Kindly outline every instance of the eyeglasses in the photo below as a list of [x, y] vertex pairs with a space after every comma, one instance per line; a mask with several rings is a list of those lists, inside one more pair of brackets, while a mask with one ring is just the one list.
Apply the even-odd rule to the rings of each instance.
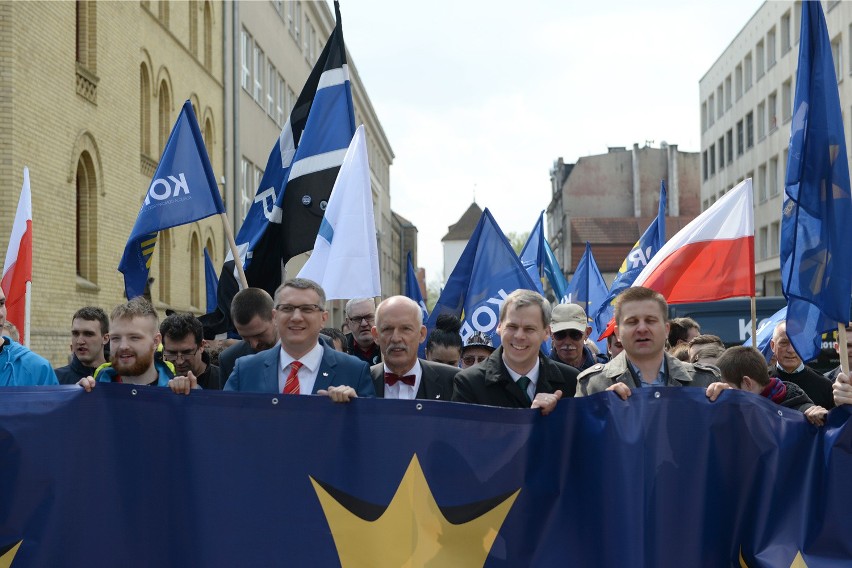
[[574, 341], [578, 341], [582, 339], [584, 335], [583, 332], [576, 330], [561, 330], [553, 333], [553, 338], [557, 340], [563, 340], [567, 337]]
[[186, 361], [192, 358], [197, 354], [199, 347], [193, 349], [181, 351], [172, 351], [164, 349], [162, 353], [164, 359], [171, 362], [176, 361], [181, 358]]
[[375, 320], [375, 316], [371, 314], [360, 316], [350, 316], [348, 319], [352, 322], [360, 325], [363, 321], [363, 323], [372, 324]]
[[297, 309], [304, 315], [316, 313], [322, 311], [322, 307], [316, 304], [293, 305], [289, 304], [279, 304], [275, 306], [275, 310], [285, 314], [293, 314]]
[[469, 355], [462, 357], [462, 362], [467, 366], [471, 366], [480, 363], [484, 361], [488, 358], [488, 355], [480, 355], [476, 356], [472, 355]]

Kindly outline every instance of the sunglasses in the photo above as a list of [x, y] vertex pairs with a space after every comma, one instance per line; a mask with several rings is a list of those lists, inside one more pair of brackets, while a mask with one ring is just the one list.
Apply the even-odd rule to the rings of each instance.
[[471, 366], [485, 361], [488, 357], [487, 355], [483, 355], [475, 356], [473, 355], [463, 356], [462, 359], [463, 363], [467, 366]]
[[561, 330], [553, 333], [553, 338], [557, 340], [563, 340], [567, 337], [574, 341], [578, 341], [582, 339], [584, 335], [583, 332], [576, 330]]

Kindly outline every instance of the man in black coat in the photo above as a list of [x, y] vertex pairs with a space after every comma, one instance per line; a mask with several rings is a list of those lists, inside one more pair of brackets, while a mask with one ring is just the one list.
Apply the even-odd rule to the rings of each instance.
[[276, 327], [273, 322], [274, 304], [272, 297], [264, 290], [259, 288], [247, 288], [240, 291], [234, 296], [231, 306], [231, 318], [237, 331], [243, 339], [232, 345], [219, 354], [220, 380], [222, 390], [234, 368], [237, 358], [258, 353], [270, 349], [276, 345], [278, 339]]
[[379, 398], [450, 400], [453, 392], [453, 378], [459, 368], [448, 365], [417, 358], [419, 344], [426, 339], [426, 328], [422, 322], [422, 312], [418, 304], [405, 296], [393, 296], [380, 303], [376, 311], [375, 322], [372, 332], [374, 340], [381, 350], [382, 362], [372, 366], [370, 370], [376, 394]]
[[548, 302], [538, 293], [528, 290], [517, 290], [506, 297], [501, 309], [497, 330], [502, 345], [481, 364], [461, 371], [454, 377], [453, 401], [513, 408], [540, 408], [543, 415], [552, 412], [561, 397], [573, 397], [576, 390], [578, 371], [574, 368], [554, 361], [541, 354], [541, 345], [549, 336], [551, 308]]
[[776, 358], [776, 366], [772, 371], [772, 375], [783, 381], [793, 383], [802, 389], [815, 404], [830, 410], [835, 406], [832, 391], [832, 381], [804, 364], [802, 360], [793, 347], [786, 333], [786, 321], [782, 321], [776, 326], [770, 343], [770, 347]]

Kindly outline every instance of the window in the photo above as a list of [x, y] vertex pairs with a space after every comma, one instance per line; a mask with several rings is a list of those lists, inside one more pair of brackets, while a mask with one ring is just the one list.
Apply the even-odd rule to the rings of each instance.
[[792, 80], [790, 78], [782, 84], [782, 118], [785, 123], [790, 120], [792, 116], [793, 95], [792, 92]]
[[276, 109], [275, 105], [276, 101], [275, 90], [278, 84], [278, 75], [275, 67], [269, 60], [267, 63], [267, 81], [266, 106], [267, 114], [274, 120], [276, 116]]
[[743, 93], [743, 68], [741, 64], [736, 66], [735, 71], [734, 80], [735, 78], [735, 92], [736, 100], [738, 100], [742, 97]]
[[707, 129], [707, 104], [705, 101], [701, 106], [701, 129], [704, 133]]
[[256, 166], [254, 172], [254, 178], [253, 182], [254, 186], [253, 193], [257, 194], [255, 193], [260, 189], [261, 183], [263, 176], [264, 171]]
[[162, 155], [169, 137], [172, 125], [170, 116], [171, 102], [170, 94], [168, 86], [166, 82], [162, 80], [158, 93], [158, 156]]
[[794, 24], [793, 29], [795, 34], [794, 45], [798, 43], [800, 38], [801, 26], [801, 22], [802, 4], [801, 0], [795, 1], [793, 6]]
[[213, 146], [215, 142], [214, 138], [212, 120], [208, 117], [204, 122], [204, 126], [202, 136], [208, 155], [211, 167], [214, 167], [214, 159]]
[[744, 154], [744, 123], [742, 120], [737, 123], [737, 156]]
[[838, 83], [841, 82], [843, 77], [842, 72], [842, 56], [841, 43], [842, 45], [841, 35], [839, 35], [831, 41], [831, 48], [836, 78]]
[[778, 173], [778, 158], [774, 157], [770, 159], [769, 166], [769, 182], [768, 180], [770, 197], [775, 197], [779, 194]]
[[767, 199], [767, 169], [765, 164], [758, 166], [757, 186], [759, 203], [764, 203]]
[[767, 69], [771, 68], [776, 62], [776, 32], [775, 27], [772, 27], [767, 34], [766, 45]]
[[170, 273], [171, 251], [171, 234], [170, 230], [159, 231], [156, 247], [158, 251], [158, 267], [159, 273], [157, 278], [159, 282], [159, 300], [168, 305], [171, 299]]
[[761, 227], [759, 231], [759, 246], [758, 259], [761, 260], [768, 258], [768, 227]]
[[288, 106], [288, 117], [292, 112], [294, 107], [295, 107], [297, 100], [296, 96], [293, 90], [292, 90], [288, 84], [287, 90]]
[[197, 233], [193, 232], [191, 237], [190, 246], [190, 303], [192, 307], [201, 308], [201, 277], [200, 279], [202, 256], [199, 238]]
[[286, 104], [286, 87], [283, 78], [279, 75], [277, 78], [277, 83], [278, 85], [276, 91], [277, 96], [276, 111], [277, 122], [280, 127], [283, 127], [286, 121], [287, 117], [285, 114]]
[[706, 149], [702, 154], [702, 165], [703, 179], [705, 182], [708, 178], [708, 152]]
[[316, 43], [317, 43], [315, 30], [309, 18], [305, 17], [304, 30], [304, 38], [305, 40], [303, 50], [305, 56], [312, 65], [315, 62], [316, 56]]
[[265, 56], [263, 51], [256, 43], [254, 46], [254, 66], [253, 68], [254, 84], [253, 96], [256, 102], [263, 105], [263, 84], [265, 68]]
[[241, 32], [241, 44], [242, 48], [241, 59], [241, 82], [242, 88], [251, 93], [252, 84], [251, 79], [251, 56], [253, 48], [252, 36], [243, 28]]
[[779, 255], [780, 237], [780, 222], [775, 222], [771, 223], [770, 227], [769, 236], [769, 254], [774, 257]]
[[189, 49], [192, 55], [197, 56], [198, 52], [198, 17], [197, 19], [198, 11], [197, 0], [188, 0], [189, 20]]
[[296, 41], [298, 45], [301, 37], [302, 11], [301, 2], [297, 1], [289, 1], [288, 20], [288, 29], [291, 35]]
[[252, 163], [244, 157], [242, 157], [241, 162], [240, 199], [239, 207], [240, 209], [240, 219], [244, 219], [250, 208], [253, 202], [255, 193], [252, 189], [250, 185], [249, 177], [254, 168]]
[[746, 116], [746, 137], [747, 149], [753, 147], [754, 143], [754, 116], [753, 112], [749, 112]]
[[76, 178], [76, 272], [78, 276], [92, 283], [97, 283], [97, 260], [98, 256], [97, 233], [97, 186], [94, 163], [90, 154], [85, 151], [80, 156], [77, 163]]
[[725, 105], [726, 109], [730, 109], [732, 106], [732, 79], [730, 75], [728, 75], [725, 81]]
[[721, 117], [724, 112], [724, 103], [723, 86], [720, 84], [717, 89], [716, 97], [717, 99], [717, 117]]
[[770, 133], [777, 129], [778, 125], [777, 106], [777, 92], [773, 91], [768, 98], [768, 105], [767, 109], [768, 115], [768, 125]]
[[712, 93], [708, 99], [708, 127], [713, 125], [715, 121], [715, 97]]
[[760, 79], [764, 75], [765, 69], [765, 56], [764, 41], [760, 40], [757, 44], [755, 54], [757, 70], [757, 78]]
[[752, 87], [753, 73], [752, 56], [750, 52], [745, 58], [744, 63], [744, 71], [745, 91], [748, 91]]
[[708, 159], [710, 170], [710, 176], [715, 175], [716, 168], [715, 161], [716, 156], [715, 151], [716, 150], [715, 145], [711, 145], [709, 149], [709, 159]]
[[169, 24], [169, 18], [170, 14], [169, 5], [169, 0], [159, 0], [158, 5], [158, 16], [164, 26], [168, 28]]
[[766, 116], [765, 107], [766, 107], [765, 102], [761, 102], [758, 106], [758, 139], [761, 140], [765, 138], [766, 134], [766, 121], [765, 114]]
[[212, 71], [213, 61], [213, 55], [212, 40], [213, 34], [212, 11], [211, 2], [207, 1], [204, 4], [203, 23], [204, 35], [203, 39], [204, 49], [204, 57], [203, 62], [204, 66], [208, 71]]
[[791, 48], [791, 20], [790, 11], [788, 11], [781, 17], [781, 45], [782, 55], [787, 53]]
[[733, 161], [733, 130], [729, 129], [726, 136], [727, 161], [728, 164], [731, 164]]
[[724, 169], [725, 165], [725, 139], [724, 135], [719, 138], [717, 144], [718, 148], [719, 166], [719, 170]]
[[96, 2], [91, 0], [78, 0], [76, 3], [76, 61], [84, 67], [92, 72], [96, 71], [96, 6]]
[[150, 156], [151, 152], [150, 141], [150, 131], [151, 111], [150, 107], [151, 97], [150, 79], [147, 67], [144, 63], [140, 67], [140, 153], [146, 156]]

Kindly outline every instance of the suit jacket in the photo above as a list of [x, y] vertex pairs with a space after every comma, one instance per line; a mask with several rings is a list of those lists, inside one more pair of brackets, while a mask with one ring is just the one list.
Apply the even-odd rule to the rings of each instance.
[[[576, 396], [585, 396], [605, 391], [608, 387], [618, 382], [622, 382], [626, 384], [632, 389], [640, 388], [629, 369], [626, 352], [622, 352], [607, 364], [598, 364], [582, 372], [579, 381], [579, 386]], [[664, 356], [668, 372], [666, 387], [691, 386], [705, 388], [714, 382], [721, 380], [718, 369], [713, 367], [700, 364], [690, 364], [679, 360], [665, 352]]]
[[[375, 397], [373, 386], [366, 363], [356, 358], [339, 352], [323, 344], [323, 354], [312, 393], [329, 387], [346, 385], [355, 389], [359, 397]], [[256, 354], [239, 358], [236, 362], [234, 369], [223, 390], [227, 391], [273, 393], [279, 392], [278, 381], [279, 342], [273, 348]]]
[[[530, 404], [521, 389], [512, 378], [502, 360], [502, 346], [496, 349], [487, 359], [478, 365], [459, 371], [454, 379], [453, 401], [513, 408], [529, 408]], [[578, 371], [573, 367], [554, 361], [549, 358], [539, 354], [539, 376], [536, 386], [536, 393], [553, 393], [557, 390], [561, 390], [564, 397], [573, 397], [576, 391]]]
[[234, 368], [236, 360], [244, 356], [255, 354], [255, 352], [247, 341], [242, 340], [221, 351], [219, 357], [220, 385], [219, 389], [224, 389], [225, 384], [229, 378]]
[[[442, 400], [451, 401], [453, 390], [453, 379], [459, 370], [459, 368], [440, 363], [419, 359], [422, 371], [420, 384], [415, 398], [420, 399]], [[370, 368], [375, 392], [377, 397], [383, 398], [385, 386], [384, 377], [384, 363], [378, 363]]]

